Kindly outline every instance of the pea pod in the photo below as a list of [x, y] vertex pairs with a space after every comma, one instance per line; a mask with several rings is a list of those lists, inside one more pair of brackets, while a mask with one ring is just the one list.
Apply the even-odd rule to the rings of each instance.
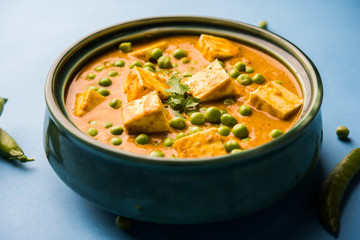
[[342, 197], [345, 190], [347, 186], [356, 173], [360, 170], [360, 148], [354, 149], [341, 160], [333, 169], [329, 174], [325, 180], [322, 186], [319, 197], [318, 207], [318, 211], [320, 219], [326, 228], [330, 229], [334, 233], [338, 233], [339, 219], [339, 210]]
[[4, 106], [7, 101], [7, 99], [5, 98], [1, 98], [0, 96], [0, 116], [1, 116]]
[[35, 160], [32, 158], [30, 159], [25, 156], [24, 153], [20, 147], [12, 137], [6, 132], [2, 129], [0, 127], [0, 156], [6, 157], [7, 158], [11, 160], [15, 160], [16, 159], [21, 161], [22, 162], [26, 162]]

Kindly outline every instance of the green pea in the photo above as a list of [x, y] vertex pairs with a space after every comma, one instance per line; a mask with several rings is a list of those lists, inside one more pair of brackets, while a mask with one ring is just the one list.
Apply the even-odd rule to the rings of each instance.
[[109, 106], [115, 109], [119, 109], [121, 107], [122, 103], [122, 101], [118, 99], [113, 99], [109, 102]]
[[221, 114], [222, 115], [228, 112], [226, 111], [228, 110], [222, 109], [220, 110]]
[[173, 77], [174, 76], [179, 74], [179, 71], [176, 70], [172, 72]]
[[87, 128], [87, 133], [91, 136], [96, 136], [98, 134], [98, 130], [95, 128], [89, 128], [88, 130]]
[[230, 153], [232, 154], [242, 152], [244, 151], [241, 149], [233, 149], [233, 151], [232, 149]]
[[231, 140], [227, 141], [224, 145], [225, 149], [227, 152], [230, 152], [234, 149], [240, 149], [240, 147], [239, 143], [235, 140]]
[[218, 133], [223, 136], [228, 136], [230, 133], [230, 128], [226, 126], [222, 126], [218, 128]]
[[187, 57], [187, 53], [188, 55], [187, 51], [186, 51], [183, 49], [179, 49], [181, 48], [177, 49], [173, 52], [173, 54], [174, 58], [179, 59], [184, 58], [182, 57]]
[[191, 109], [193, 110], [189, 110], [186, 114], [189, 116], [190, 116], [195, 113], [200, 111], [197, 109]]
[[193, 126], [189, 128], [189, 134], [191, 134], [201, 131], [201, 128], [197, 126]]
[[225, 66], [224, 62], [223, 62], [219, 60], [218, 61], [222, 68], [226, 67]]
[[243, 138], [242, 141], [245, 142], [249, 141], [251, 138], [249, 137], [245, 137], [247, 138]]
[[95, 71], [99, 72], [103, 70], [104, 69], [106, 68], [103, 66], [99, 66], [95, 68]]
[[157, 63], [159, 67], [160, 68], [162, 69], [171, 68], [172, 66], [170, 57], [166, 56], [161, 56], [157, 61]]
[[225, 99], [223, 103], [226, 104], [231, 104], [235, 102], [233, 99]]
[[244, 138], [248, 137], [248, 130], [246, 126], [242, 124], [237, 124], [232, 128], [232, 132], [236, 137], [240, 138]]
[[245, 72], [248, 73], [253, 73], [254, 71], [254, 69], [252, 67], [248, 66], [246, 66]]
[[147, 62], [144, 64], [144, 68], [149, 67], [155, 71], [155, 67], [153, 63], [149, 62]]
[[220, 119], [221, 123], [226, 126], [231, 127], [233, 127], [236, 123], [237, 125], [237, 121], [235, 117], [229, 114], [223, 114]]
[[125, 66], [125, 62], [122, 60], [119, 60], [115, 61], [113, 65], [117, 67], [121, 67]]
[[185, 72], [183, 75], [183, 77], [187, 78], [188, 77], [192, 77], [193, 75], [193, 74], [189, 72]]
[[341, 139], [346, 139], [348, 136], [350, 132], [349, 129], [344, 126], [339, 126], [336, 130], [336, 132], [337, 136]]
[[144, 67], [144, 71], [145, 70], [152, 72], [156, 72], [155, 71], [153, 68], [149, 67]]
[[234, 68], [230, 70], [229, 74], [232, 78], [236, 78], [240, 75], [240, 71], [238, 69]]
[[118, 75], [118, 72], [113, 70], [114, 71], [110, 71], [108, 74], [108, 76], [114, 77]]
[[121, 51], [126, 53], [131, 51], [131, 42], [123, 42], [119, 44], [119, 48]]
[[166, 147], [171, 147], [174, 143], [175, 140], [171, 138], [167, 137], [169, 138], [165, 138], [163, 142], [163, 145]]
[[221, 112], [219, 108], [215, 107], [211, 107], [207, 109], [205, 113], [205, 119], [209, 122], [213, 123], [217, 123], [220, 122]]
[[112, 84], [112, 80], [108, 78], [101, 78], [98, 82], [99, 85], [105, 87], [110, 86]]
[[89, 73], [89, 75], [88, 73], [86, 77], [89, 79], [93, 79], [97, 76], [93, 73]]
[[261, 84], [265, 82], [265, 79], [262, 74], [255, 74], [252, 79], [254, 83], [259, 84]]
[[176, 139], [179, 139], [184, 137], [188, 135], [184, 132], [181, 132], [177, 134]]
[[97, 92], [103, 96], [109, 96], [110, 95], [110, 91], [104, 88], [100, 88], [100, 90], [99, 88]]
[[245, 63], [241, 62], [237, 62], [234, 66], [234, 68], [238, 70], [239, 71], [244, 72], [246, 68], [246, 67]]
[[164, 153], [158, 150], [154, 151], [153, 150], [150, 154], [150, 156], [157, 157], [163, 157], [166, 155]]
[[190, 119], [190, 122], [195, 125], [203, 125], [205, 122], [205, 117], [202, 113], [198, 112], [196, 112], [192, 114], [189, 119]]
[[99, 89], [99, 88], [95, 86], [91, 86], [87, 89], [93, 89], [91, 90], [98, 91]]
[[106, 122], [102, 125], [106, 128], [109, 128], [113, 126], [113, 123], [111, 122]]
[[120, 135], [124, 132], [124, 128], [120, 126], [115, 126], [110, 128], [110, 133], [114, 135]]
[[107, 67], [111, 67], [111, 64], [108, 62], [107, 61], [104, 65]]
[[284, 134], [283, 131], [282, 131], [278, 129], [274, 129], [269, 133], [271, 134], [269, 134], [271, 138], [277, 138]]
[[284, 83], [282, 81], [278, 80], [276, 80], [276, 82], [282, 85]]
[[140, 134], [135, 138], [135, 142], [138, 144], [143, 145], [147, 144], [150, 140], [149, 136], [145, 134]]
[[131, 228], [132, 224], [133, 224], [133, 220], [122, 216], [117, 216], [116, 220], [116, 224], [121, 230], [125, 231]]
[[267, 29], [267, 22], [265, 20], [261, 20], [258, 24], [259, 27], [263, 29]]
[[186, 126], [185, 120], [183, 118], [179, 117], [175, 117], [171, 119], [170, 122], [170, 126], [176, 129], [184, 129]]
[[252, 80], [250, 76], [246, 74], [241, 74], [236, 80], [239, 84], [243, 85], [247, 86], [245, 85], [250, 85], [252, 82]]
[[238, 113], [244, 116], [250, 116], [252, 113], [252, 108], [250, 106], [246, 105], [242, 105], [238, 110]]
[[138, 61], [134, 61], [134, 63], [133, 61], [129, 67], [131, 69], [136, 66], [142, 68], [143, 67], [141, 63]]
[[88, 124], [93, 125], [97, 125], [97, 121], [93, 120], [95, 121], [92, 121]]
[[112, 138], [110, 139], [110, 143], [116, 146], [123, 144], [122, 143], [122, 139], [117, 137]]
[[190, 58], [186, 57], [183, 57], [181, 60], [181, 62], [185, 64], [190, 62]]
[[152, 50], [151, 53], [151, 58], [155, 59], [156, 60], [160, 58], [163, 54], [163, 53], [162, 49], [158, 48], [156, 48]]

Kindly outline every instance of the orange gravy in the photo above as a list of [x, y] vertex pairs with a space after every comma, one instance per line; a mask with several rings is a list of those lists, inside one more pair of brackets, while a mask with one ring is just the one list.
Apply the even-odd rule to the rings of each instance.
[[[87, 135], [87, 129], [92, 127], [98, 129], [98, 134], [92, 138], [101, 142], [123, 150], [149, 155], [153, 150], [160, 150], [168, 157], [177, 156], [177, 152], [171, 147], [164, 147], [162, 142], [165, 138], [170, 137], [174, 139], [179, 132], [184, 132], [188, 133], [191, 124], [187, 115], [186, 122], [187, 126], [185, 130], [180, 130], [172, 129], [170, 133], [156, 134], [149, 134], [151, 141], [145, 145], [136, 144], [134, 140], [137, 135], [129, 135], [125, 132], [119, 136], [122, 140], [122, 144], [118, 146], [111, 145], [109, 141], [113, 136], [109, 130], [102, 125], [106, 122], [112, 122], [114, 126], [123, 126], [121, 115], [121, 109], [116, 109], [109, 107], [109, 103], [112, 99], [117, 98], [121, 100], [123, 104], [127, 102], [124, 92], [123, 85], [130, 71], [129, 66], [134, 61], [140, 61], [143, 65], [145, 62], [120, 51], [121, 50], [115, 49], [98, 56], [97, 58], [86, 64], [69, 85], [66, 97], [66, 108], [71, 120], [82, 131]], [[245, 103], [249, 97], [250, 93], [263, 84], [253, 84], [245, 86], [235, 83], [236, 87], [240, 95], [233, 104], [224, 104], [223, 100], [216, 102], [202, 103], [200, 107], [205, 108], [212, 106], [224, 109], [241, 123], [248, 127], [249, 134], [249, 138], [245, 141], [230, 135], [229, 138], [236, 139], [239, 143], [242, 149], [248, 149], [253, 148], [273, 140], [269, 135], [270, 131], [274, 129], [279, 129], [285, 132], [290, 129], [299, 116], [301, 111], [286, 120], [282, 120], [274, 117], [265, 112], [252, 107], [252, 114], [249, 116], [242, 116], [237, 111], [241, 105]], [[234, 64], [240, 61], [244, 62], [248, 66], [254, 67], [255, 72], [248, 74], [252, 77], [257, 73], [261, 73], [267, 82], [277, 80], [281, 81], [283, 86], [301, 98], [302, 94], [301, 89], [296, 79], [286, 67], [277, 60], [266, 54], [254, 48], [238, 43], [241, 50], [241, 56], [237, 56], [223, 61], [225, 65], [225, 69], [228, 73]], [[169, 44], [162, 54], [170, 57], [173, 64], [178, 64], [178, 66], [158, 73], [163, 74], [166, 78], [170, 77], [173, 71], [180, 71], [179, 76], [186, 72], [196, 73], [210, 64], [195, 47], [199, 37], [197, 36], [171, 36], [144, 43], [134, 43], [132, 47], [132, 51], [142, 48], [146, 45], [162, 40], [166, 40]], [[107, 74], [114, 69], [120, 74], [114, 77], [110, 77], [112, 81], [112, 85], [105, 88], [110, 91], [110, 95], [105, 98], [107, 99], [92, 110], [81, 117], [74, 116], [74, 103], [77, 95], [92, 86], [100, 87], [97, 83], [99, 79], [109, 77]], [[172, 56], [172, 52], [177, 48], [181, 48], [187, 51], [191, 61], [185, 64]], [[112, 65], [116, 60], [122, 60], [126, 63], [124, 67], [117, 67]], [[199, 128], [205, 129], [211, 127], [215, 125], [207, 122]], [[85, 77], [90, 73], [96, 74], [95, 79], [90, 80]], [[98, 72], [93, 69], [99, 66], [105, 66], [103, 70]], [[174, 116], [173, 110], [166, 108], [171, 116]], [[200, 112], [205, 113], [201, 108]]]

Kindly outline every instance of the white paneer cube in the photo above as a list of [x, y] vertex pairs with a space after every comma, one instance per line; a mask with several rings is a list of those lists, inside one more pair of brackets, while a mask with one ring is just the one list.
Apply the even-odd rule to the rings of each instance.
[[200, 103], [217, 100], [227, 97], [237, 95], [234, 85], [234, 83], [230, 76], [225, 71], [217, 60], [216, 60], [204, 69], [195, 73], [193, 76], [187, 79], [185, 83], [189, 85], [191, 90], [191, 94], [196, 97], [200, 98]]
[[169, 95], [164, 90], [170, 87], [166, 84], [166, 80], [158, 75], [142, 68], [135, 66], [130, 72], [126, 79], [124, 83], [124, 91], [127, 95], [127, 100], [130, 101], [138, 99], [152, 91], [156, 91], [159, 95], [161, 99], [167, 99]]
[[94, 90], [92, 89], [88, 89], [83, 92], [76, 95], [75, 105], [74, 110], [74, 115], [78, 117], [81, 117], [92, 110], [101, 103], [107, 99], [103, 96]]
[[248, 103], [253, 106], [260, 110], [264, 111], [280, 119], [287, 119], [291, 115], [298, 111], [302, 104], [303, 100], [280, 84], [274, 81], [268, 83], [264, 86], [259, 87], [251, 93], [249, 98]]
[[209, 157], [220, 155], [225, 155], [226, 153], [224, 146], [225, 141], [223, 137], [218, 134], [217, 128], [211, 128], [190, 135], [176, 140], [173, 146], [176, 150], [179, 158], [185, 158]]
[[200, 52], [203, 56], [203, 57], [209, 61], [213, 61], [215, 59], [224, 59], [235, 56], [240, 54], [240, 50], [239, 46], [232, 42], [224, 38], [217, 37], [209, 35], [203, 34], [202, 34], [197, 44], [196, 43], [196, 47]]
[[129, 102], [123, 105], [121, 113], [124, 126], [125, 130], [130, 134], [145, 133], [150, 133], [169, 132], [170, 130], [169, 119], [168, 114], [164, 108], [160, 99], [158, 95], [154, 90], [141, 98]]

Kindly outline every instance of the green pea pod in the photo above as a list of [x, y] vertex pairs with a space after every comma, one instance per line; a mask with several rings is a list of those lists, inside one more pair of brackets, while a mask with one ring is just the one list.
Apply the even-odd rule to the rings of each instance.
[[360, 170], [360, 148], [354, 149], [341, 160], [333, 169], [329, 174], [325, 180], [322, 186], [319, 197], [318, 206], [318, 211], [320, 219], [326, 228], [330, 230], [334, 233], [338, 233], [339, 221], [339, 211], [342, 197], [345, 190], [347, 186], [356, 173]]
[[12, 137], [2, 129], [0, 127], [0, 155], [7, 158], [11, 160], [15, 160], [16, 159], [21, 161], [22, 162], [26, 162], [35, 160], [32, 158], [30, 159], [25, 156], [24, 153], [20, 147]]
[[7, 99], [5, 98], [1, 98], [0, 96], [0, 116], [1, 116], [4, 106], [7, 101]]

